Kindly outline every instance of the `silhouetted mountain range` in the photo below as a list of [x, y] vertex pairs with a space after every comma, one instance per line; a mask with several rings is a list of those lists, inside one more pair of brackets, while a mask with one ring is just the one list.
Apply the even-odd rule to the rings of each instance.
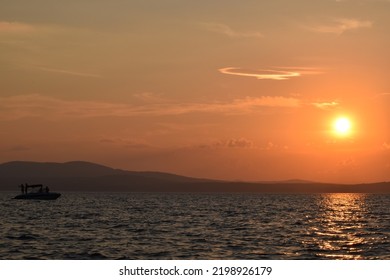
[[59, 191], [117, 191], [140, 192], [265, 192], [269, 193], [282, 192], [286, 193], [305, 192], [357, 192], [380, 193], [390, 193], [390, 182], [383, 182], [367, 184], [353, 184], [355, 185], [318, 183], [294, 179], [286, 181], [274, 182], [236, 182], [194, 178], [159, 172], [139, 172], [116, 169], [89, 162], [75, 161], [63, 163], [14, 161], [0, 164], [0, 191], [18, 191], [18, 186], [23, 183], [48, 185], [52, 190]]

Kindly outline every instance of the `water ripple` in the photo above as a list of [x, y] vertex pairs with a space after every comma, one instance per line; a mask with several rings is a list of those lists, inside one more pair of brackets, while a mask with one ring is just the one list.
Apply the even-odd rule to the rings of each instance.
[[299, 195], [229, 194], [161, 194], [127, 193], [66, 193], [57, 201], [19, 201], [11, 200], [12, 194], [1, 193], [0, 259], [7, 259], [390, 259], [390, 195], [345, 194]]

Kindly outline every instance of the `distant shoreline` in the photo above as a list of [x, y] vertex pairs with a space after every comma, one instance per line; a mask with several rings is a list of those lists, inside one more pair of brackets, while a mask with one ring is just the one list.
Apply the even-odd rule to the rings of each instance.
[[148, 171], [140, 172], [115, 169], [94, 163], [77, 161], [64, 163], [47, 163], [18, 161], [0, 164], [0, 191], [11, 191], [20, 192], [18, 186], [25, 183], [30, 184], [44, 184], [54, 191], [105, 192], [163, 192], [226, 193], [390, 193], [390, 182], [385, 182], [354, 184], [341, 184], [312, 182], [296, 180], [269, 182], [249, 182], [229, 181], [195, 178], [160, 172], [154, 172]]
[[[350, 185], [326, 184], [315, 183], [297, 184], [281, 184], [241, 183], [227, 182], [217, 183], [213, 182], [169, 184], [165, 182], [164, 184], [148, 185], [136, 185], [122, 186], [114, 185], [105, 187], [101, 185], [99, 187], [88, 185], [79, 185], [75, 184], [66, 186], [60, 183], [50, 185], [57, 191], [66, 192], [118, 192], [141, 193], [252, 193], [275, 194], [293, 194], [338, 193], [363, 193], [390, 194], [390, 183], [386, 182], [382, 183]], [[17, 188], [4, 187], [3, 183], [0, 187], [0, 191], [7, 192], [19, 192]]]

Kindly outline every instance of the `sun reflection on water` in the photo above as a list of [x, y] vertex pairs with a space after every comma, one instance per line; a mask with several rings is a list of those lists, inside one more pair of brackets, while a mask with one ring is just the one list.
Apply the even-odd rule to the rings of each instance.
[[367, 211], [365, 203], [365, 194], [323, 194], [318, 199], [318, 214], [315, 219], [313, 226], [309, 228], [310, 234], [314, 238], [310, 242], [317, 245], [317, 256], [321, 258], [342, 259], [361, 259], [363, 251], [366, 246], [368, 241], [365, 237], [365, 233], [367, 222], [366, 217]]

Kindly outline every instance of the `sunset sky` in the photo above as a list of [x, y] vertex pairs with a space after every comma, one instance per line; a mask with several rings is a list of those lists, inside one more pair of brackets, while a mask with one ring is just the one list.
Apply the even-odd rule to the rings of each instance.
[[[1, 0], [0, 6], [0, 161], [24, 160], [61, 162], [75, 160], [91, 161], [117, 168], [132, 170], [155, 170], [190, 176], [234, 180], [271, 180], [302, 179], [318, 181], [352, 183], [390, 180], [390, 1], [386, 0], [206, 0], [67, 0]], [[337, 132], [335, 121], [342, 116], [349, 121], [347, 131]]]

